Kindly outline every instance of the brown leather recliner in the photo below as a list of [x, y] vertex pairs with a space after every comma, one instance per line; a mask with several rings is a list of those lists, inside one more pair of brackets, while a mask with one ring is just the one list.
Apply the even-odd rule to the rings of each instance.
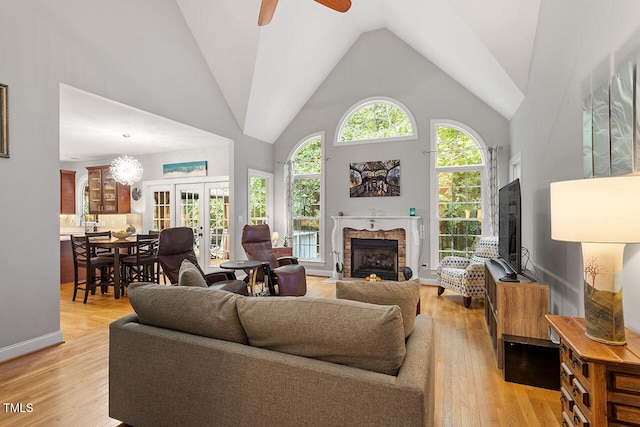
[[173, 285], [178, 283], [179, 270], [183, 260], [187, 259], [199, 269], [210, 288], [216, 288], [244, 295], [249, 295], [245, 281], [237, 280], [234, 272], [229, 270], [221, 270], [206, 274], [202, 270], [199, 266], [194, 250], [194, 234], [192, 229], [188, 227], [176, 227], [164, 229], [160, 232], [157, 257], [163, 272]]
[[[305, 268], [299, 264], [296, 257], [286, 257], [276, 258], [271, 241], [271, 233], [268, 225], [264, 224], [261, 225], [245, 225], [242, 234], [242, 245], [249, 260], [261, 261], [265, 264], [263, 270], [259, 271], [257, 280], [263, 280], [267, 282], [269, 289], [271, 295], [290, 296], [305, 296], [307, 289]], [[278, 294], [275, 290], [276, 284], [278, 288]]]

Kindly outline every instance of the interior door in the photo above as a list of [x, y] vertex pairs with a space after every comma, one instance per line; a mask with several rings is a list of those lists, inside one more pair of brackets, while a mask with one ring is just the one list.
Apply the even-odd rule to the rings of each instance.
[[205, 273], [212, 271], [224, 261], [229, 259], [230, 248], [229, 227], [230, 210], [229, 205], [229, 187], [227, 182], [210, 183], [176, 184], [176, 216], [178, 226], [190, 227], [194, 230], [195, 242], [194, 250], [201, 267]]
[[208, 210], [206, 194], [204, 191], [204, 184], [200, 183], [192, 184], [180, 184], [176, 185], [176, 201], [175, 205], [176, 211], [176, 226], [183, 227], [188, 227], [193, 230], [195, 239], [194, 250], [199, 263], [205, 272], [208, 265], [208, 257], [205, 256], [208, 245], [206, 243], [204, 248], [201, 247], [203, 243], [208, 241], [208, 229], [209, 227], [207, 214]]

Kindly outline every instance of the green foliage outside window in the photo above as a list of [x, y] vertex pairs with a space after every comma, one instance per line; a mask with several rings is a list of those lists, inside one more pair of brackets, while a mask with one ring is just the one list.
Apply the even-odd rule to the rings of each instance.
[[437, 167], [448, 166], [483, 165], [481, 153], [476, 142], [466, 133], [453, 127], [439, 126], [437, 130], [438, 143], [437, 146], [438, 151], [437, 158]]
[[251, 176], [249, 185], [250, 187], [250, 195], [249, 193], [250, 202], [249, 223], [254, 225], [257, 224], [262, 224], [266, 222], [267, 218], [267, 180], [261, 177]]
[[438, 145], [437, 161], [438, 175], [439, 259], [452, 255], [467, 257], [471, 255], [476, 239], [482, 232], [482, 182], [483, 160], [477, 142], [466, 133], [456, 128], [440, 125], [437, 129]]
[[300, 148], [294, 158], [293, 194], [291, 207], [293, 215], [293, 236], [292, 245], [294, 255], [304, 259], [317, 259], [320, 255], [319, 240], [320, 242], [321, 214], [320, 206], [321, 196], [322, 150], [322, 142], [321, 137], [311, 139]]
[[368, 104], [358, 109], [349, 116], [343, 128], [339, 137], [339, 141], [355, 141], [410, 136], [414, 134], [409, 118], [402, 109], [390, 103], [377, 101], [377, 102]]

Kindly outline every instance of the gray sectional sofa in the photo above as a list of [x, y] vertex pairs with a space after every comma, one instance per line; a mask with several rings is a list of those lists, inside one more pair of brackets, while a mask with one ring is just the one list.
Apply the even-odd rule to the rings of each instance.
[[360, 291], [365, 296], [372, 291], [366, 284], [360, 289], [352, 288], [348, 299], [297, 297], [246, 297], [215, 289], [144, 284], [132, 284], [129, 288], [129, 298], [136, 312], [111, 323], [109, 350], [109, 415], [131, 426], [433, 426], [434, 386], [433, 327], [431, 317], [415, 314], [414, 282], [393, 282], [397, 287], [382, 285], [374, 291], [389, 293], [392, 300], [400, 292], [399, 305], [383, 305], [354, 301]]

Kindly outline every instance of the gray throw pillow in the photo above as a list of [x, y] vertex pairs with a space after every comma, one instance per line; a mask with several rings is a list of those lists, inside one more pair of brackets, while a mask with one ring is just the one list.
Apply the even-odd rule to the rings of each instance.
[[420, 297], [420, 282], [418, 278], [412, 280], [403, 282], [395, 281], [379, 281], [381, 282], [360, 280], [340, 281], [336, 282], [336, 298], [358, 301], [374, 304], [385, 305], [397, 305], [401, 310], [405, 337], [409, 336], [413, 330], [417, 308]]
[[196, 266], [188, 260], [186, 258], [181, 264], [179, 272], [178, 281], [178, 286], [208, 287], [207, 283], [205, 279], [200, 271], [197, 266]]
[[236, 299], [238, 315], [249, 340], [250, 345], [289, 354], [312, 358], [390, 375], [396, 376], [406, 354], [405, 340], [400, 309], [396, 306], [384, 306], [331, 298], [293, 297], [251, 297]]
[[237, 300], [244, 297], [225, 291], [207, 288], [170, 286], [138, 282], [133, 282], [128, 289], [129, 300], [137, 315], [140, 323], [212, 338], [244, 344], [249, 342], [239, 319], [236, 304]]

